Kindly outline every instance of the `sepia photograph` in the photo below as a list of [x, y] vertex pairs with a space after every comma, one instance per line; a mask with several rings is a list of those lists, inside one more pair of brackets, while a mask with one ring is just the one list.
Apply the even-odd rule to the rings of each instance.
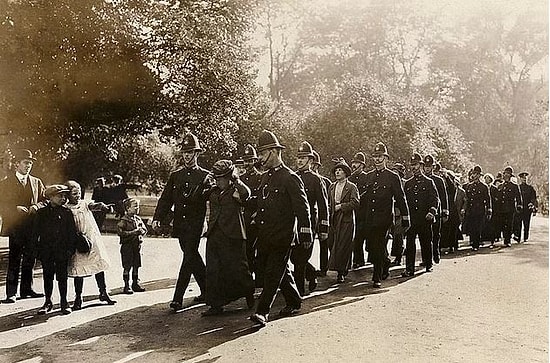
[[549, 362], [549, 299], [549, 3], [540, 0], [2, 0], [0, 12], [0, 363], [279, 362]]

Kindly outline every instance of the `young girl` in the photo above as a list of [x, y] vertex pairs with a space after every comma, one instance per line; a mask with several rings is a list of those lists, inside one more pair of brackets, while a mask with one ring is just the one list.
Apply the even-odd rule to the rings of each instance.
[[[123, 279], [125, 285], [123, 291], [126, 294], [131, 294], [134, 292], [142, 292], [146, 290], [139, 285], [138, 270], [141, 265], [141, 257], [140, 252], [143, 236], [147, 233], [147, 229], [142, 219], [137, 215], [139, 212], [139, 200], [132, 198], [126, 198], [123, 202], [125, 213], [117, 225], [120, 238], [122, 263], [123, 269]], [[130, 271], [132, 269], [132, 278], [133, 282], [130, 289], [129, 281]]]
[[68, 274], [70, 277], [74, 277], [75, 292], [76, 296], [71, 310], [80, 310], [82, 307], [82, 294], [84, 277], [94, 275], [99, 289], [99, 300], [105, 302], [109, 305], [117, 303], [108, 296], [106, 285], [104, 271], [108, 269], [109, 265], [107, 258], [107, 251], [101, 239], [100, 231], [92, 212], [97, 211], [106, 212], [110, 210], [110, 207], [101, 202], [97, 203], [81, 201], [81, 188], [78, 182], [72, 180], [65, 183], [70, 189], [69, 200], [66, 207], [72, 212], [78, 232], [85, 234], [92, 242], [91, 250], [87, 253], [81, 253], [77, 251], [72, 257], [69, 263]]
[[237, 177], [234, 165], [228, 160], [219, 160], [213, 166], [213, 175], [216, 181], [216, 186], [210, 194], [210, 211], [207, 235], [206, 258], [206, 302], [211, 308], [204, 312], [202, 316], [217, 315], [223, 313], [223, 306], [230, 302], [242, 297], [246, 297], [248, 307], [252, 308], [254, 304], [254, 283], [250, 273], [246, 255], [246, 236], [244, 224], [244, 218], [241, 212], [242, 204], [250, 197], [250, 189]]

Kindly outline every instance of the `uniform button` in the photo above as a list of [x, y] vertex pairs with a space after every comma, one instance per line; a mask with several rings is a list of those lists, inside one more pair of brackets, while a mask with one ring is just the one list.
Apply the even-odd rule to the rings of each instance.
[[185, 208], [186, 206], [184, 203], [183, 207]]
[[262, 209], [259, 210], [262, 212], [264, 212], [266, 210], [262, 208]]
[[185, 219], [186, 218], [185, 214], [183, 217], [182, 215], [182, 219]]
[[373, 198], [372, 202], [375, 203], [375, 200]]
[[373, 212], [376, 210], [374, 209], [370, 210]]
[[415, 207], [415, 210], [418, 210], [418, 207]]
[[260, 221], [260, 224], [264, 224], [264, 221]]

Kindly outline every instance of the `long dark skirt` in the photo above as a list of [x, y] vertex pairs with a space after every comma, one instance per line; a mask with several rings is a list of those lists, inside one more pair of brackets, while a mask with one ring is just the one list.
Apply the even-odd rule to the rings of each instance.
[[213, 307], [220, 307], [240, 298], [245, 297], [254, 293], [254, 285], [251, 273], [250, 274], [246, 253], [246, 241], [242, 239], [231, 239], [226, 237], [221, 230], [214, 228], [208, 237], [206, 251], [206, 303]]
[[328, 264], [329, 270], [346, 274], [351, 266], [351, 260], [353, 248], [354, 226], [354, 222], [348, 223], [340, 222], [335, 225], [330, 227], [329, 239], [330, 251], [330, 256]]

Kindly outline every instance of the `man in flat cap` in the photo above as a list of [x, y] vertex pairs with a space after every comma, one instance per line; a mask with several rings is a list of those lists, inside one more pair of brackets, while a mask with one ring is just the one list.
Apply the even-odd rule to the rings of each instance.
[[365, 222], [366, 238], [368, 242], [370, 259], [373, 264], [373, 277], [374, 287], [381, 287], [381, 281], [389, 277], [390, 260], [387, 248], [387, 235], [394, 221], [394, 205], [399, 208], [402, 218], [402, 224], [404, 228], [409, 228], [409, 211], [399, 176], [395, 172], [391, 171], [387, 168], [387, 163], [389, 156], [385, 144], [380, 142], [375, 145], [372, 155], [375, 166], [375, 168], [367, 173], [367, 185], [364, 194], [366, 215]]
[[279, 287], [287, 305], [279, 312], [279, 316], [288, 316], [297, 312], [301, 307], [301, 298], [288, 265], [292, 244], [297, 248], [309, 249], [313, 241], [311, 228], [309, 204], [303, 183], [299, 176], [284, 165], [281, 156], [281, 150], [285, 148], [271, 131], [264, 130], [259, 137], [257, 148], [260, 163], [266, 171], [263, 175], [259, 188], [257, 211], [255, 220], [258, 230], [258, 265], [263, 271], [263, 288], [255, 313], [249, 319], [256, 323], [263, 326], [267, 323], [269, 314]]
[[[298, 169], [296, 173], [300, 178], [304, 185], [310, 209], [311, 223], [313, 234], [313, 240], [317, 229], [319, 232], [319, 240], [324, 242], [328, 237], [328, 229], [329, 225], [328, 216], [328, 195], [321, 178], [310, 170], [314, 160], [313, 148], [309, 142], [305, 141], [300, 145], [296, 158]], [[294, 265], [294, 275], [298, 290], [303, 297], [306, 293], [305, 288], [305, 280], [308, 281], [309, 292], [312, 292], [317, 287], [316, 274], [314, 266], [308, 262], [311, 257], [313, 250], [313, 243], [309, 249], [302, 248], [294, 249], [291, 255], [291, 260]]]
[[364, 198], [367, 184], [367, 174], [364, 170], [366, 167], [366, 155], [362, 152], [357, 152], [352, 159], [351, 164], [352, 174], [348, 177], [348, 181], [352, 182], [357, 186], [359, 194], [360, 202], [359, 208], [356, 212], [356, 229], [354, 238], [353, 263], [352, 268], [358, 268], [365, 265], [364, 248], [366, 246], [365, 233], [365, 228], [364, 228], [366, 212], [365, 207], [366, 202]]
[[481, 166], [477, 165], [471, 170], [469, 178], [470, 182], [466, 184], [464, 188], [466, 195], [466, 201], [464, 212], [464, 224], [467, 224], [467, 232], [470, 237], [470, 242], [473, 251], [478, 251], [480, 244], [483, 227], [486, 220], [490, 220], [492, 216], [492, 206], [489, 188], [487, 185], [480, 181], [480, 179], [482, 172]]
[[421, 157], [418, 153], [414, 153], [411, 157], [410, 162], [410, 166], [413, 176], [405, 182], [405, 193], [410, 212], [410, 227], [406, 233], [406, 268], [402, 275], [404, 277], [413, 276], [415, 272], [416, 237], [417, 235], [420, 242], [422, 260], [425, 264], [426, 272], [432, 272], [432, 225], [435, 220], [439, 204], [439, 200], [436, 187], [432, 179], [425, 176], [422, 171], [422, 165], [423, 161]]
[[538, 206], [537, 195], [535, 190], [532, 185], [527, 184], [528, 172], [522, 172], [518, 174], [520, 185], [519, 183], [523, 205], [522, 211], [517, 214], [518, 218], [515, 218], [514, 234], [515, 238], [518, 242], [520, 241], [521, 233], [523, 226], [523, 241], [527, 242], [529, 238], [530, 224], [531, 216], [537, 213]]
[[8, 236], [9, 242], [8, 273], [7, 271], [6, 292], [7, 296], [3, 303], [15, 303], [19, 279], [19, 275], [21, 270], [21, 282], [19, 292], [21, 298], [31, 298], [42, 297], [43, 294], [35, 292], [32, 287], [33, 283], [33, 269], [36, 261], [36, 257], [30, 242], [33, 219], [34, 215], [38, 209], [44, 206], [44, 185], [39, 178], [30, 175], [33, 164], [36, 160], [30, 150], [22, 149], [13, 151], [13, 170], [8, 177], [0, 182], [0, 213], [3, 219], [2, 236]]
[[176, 311], [182, 308], [183, 298], [192, 274], [201, 289], [201, 295], [195, 298], [196, 303], [204, 301], [206, 272], [205, 265], [198, 251], [205, 218], [208, 193], [213, 184], [209, 171], [197, 165], [197, 158], [202, 150], [197, 137], [193, 133], [189, 133], [184, 136], [182, 147], [183, 167], [171, 174], [158, 202], [153, 219], [153, 228], [158, 230], [161, 221], [165, 219], [166, 215], [174, 208], [174, 215], [172, 236], [179, 239], [180, 247], [183, 253], [183, 259], [170, 308]]

